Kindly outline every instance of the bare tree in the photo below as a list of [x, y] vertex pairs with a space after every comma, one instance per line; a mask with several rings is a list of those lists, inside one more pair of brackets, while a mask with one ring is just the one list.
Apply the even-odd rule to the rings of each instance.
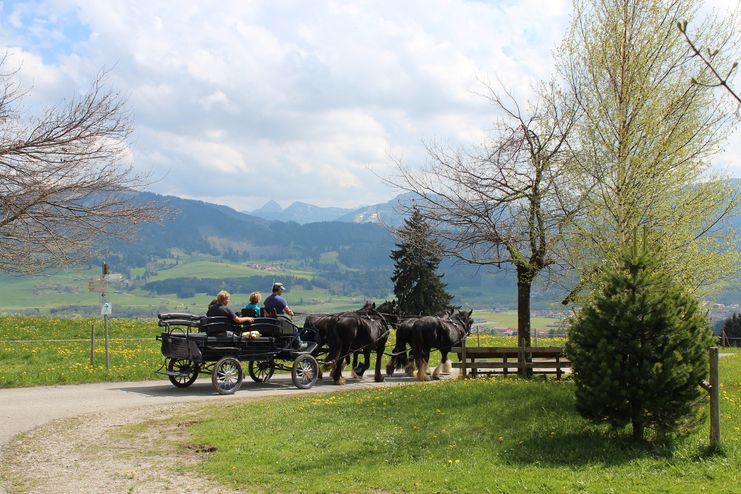
[[430, 161], [425, 169], [415, 172], [397, 161], [401, 177], [401, 188], [416, 195], [415, 206], [439, 238], [446, 254], [468, 263], [501, 267], [509, 263], [516, 269], [518, 300], [518, 345], [530, 346], [530, 301], [533, 282], [540, 272], [556, 263], [555, 250], [560, 241], [560, 234], [578, 211], [578, 201], [570, 195], [566, 186], [566, 165], [571, 152], [565, 143], [576, 117], [572, 109], [556, 102], [553, 88], [546, 88], [540, 103], [526, 113], [522, 111], [513, 96], [505, 91], [506, 101], [487, 85], [489, 100], [505, 114], [489, 144], [470, 152], [458, 150], [451, 151], [438, 145], [429, 145], [427, 149]]
[[130, 235], [132, 227], [138, 223], [160, 219], [160, 213], [149, 204], [132, 201], [134, 192], [145, 185], [145, 177], [135, 174], [130, 163], [125, 160], [128, 153], [126, 141], [131, 131], [130, 120], [121, 97], [105, 88], [105, 74], [99, 74], [87, 93], [55, 107], [47, 109], [38, 118], [27, 118], [18, 110], [24, 94], [17, 83], [17, 71], [5, 70], [7, 59], [3, 57], [0, 61], [0, 271], [20, 273], [38, 272], [49, 267], [67, 265], [91, 257], [96, 239], [102, 234], [124, 237]]

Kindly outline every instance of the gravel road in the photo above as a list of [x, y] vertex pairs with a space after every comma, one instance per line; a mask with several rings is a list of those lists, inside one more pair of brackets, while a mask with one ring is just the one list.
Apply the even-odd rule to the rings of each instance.
[[[121, 382], [5, 389], [0, 389], [0, 461], [4, 476], [21, 479], [5, 486], [8, 491], [37, 492], [225, 492], [218, 486], [212, 485], [206, 480], [182, 474], [182, 470], [168, 472], [167, 468], [152, 471], [142, 466], [139, 451], [145, 450], [156, 456], [159, 448], [163, 458], [172, 457], [171, 444], [159, 438], [181, 435], [189, 418], [199, 407], [226, 401], [248, 401], [271, 396], [287, 396], [352, 390], [383, 385], [398, 385], [413, 382], [412, 378], [404, 377], [398, 374], [382, 384], [373, 382], [371, 375], [360, 381], [349, 379], [347, 386], [336, 386], [326, 379], [309, 390], [299, 390], [292, 385], [289, 375], [275, 375], [268, 384], [257, 384], [247, 380], [234, 395], [221, 396], [214, 392], [209, 379], [200, 379], [187, 389], [177, 389], [167, 381]], [[147, 434], [122, 439], [116, 435], [128, 425], [141, 423], [153, 424]], [[178, 460], [197, 462], [199, 457], [195, 453], [189, 458], [178, 455]], [[28, 465], [40, 465], [30, 473]], [[0, 485], [0, 494], [6, 493]]]

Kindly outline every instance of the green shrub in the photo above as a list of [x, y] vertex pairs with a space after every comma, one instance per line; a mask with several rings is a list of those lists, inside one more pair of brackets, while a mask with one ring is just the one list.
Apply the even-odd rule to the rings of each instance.
[[703, 392], [698, 383], [707, 375], [709, 348], [713, 341], [710, 323], [701, 313], [699, 304], [684, 288], [676, 284], [659, 266], [659, 260], [635, 248], [623, 256], [619, 268], [605, 270], [597, 288], [571, 325], [566, 350], [573, 362], [577, 409], [581, 415], [595, 422], [607, 422], [617, 429], [632, 423], [634, 439], [643, 440], [646, 427], [661, 434], [686, 432], [696, 424]]

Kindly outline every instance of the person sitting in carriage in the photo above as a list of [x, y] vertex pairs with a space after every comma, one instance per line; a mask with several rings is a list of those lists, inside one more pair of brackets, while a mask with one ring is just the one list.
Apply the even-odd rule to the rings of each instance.
[[269, 313], [277, 315], [281, 315], [294, 316], [294, 313], [288, 305], [286, 300], [282, 295], [285, 290], [283, 283], [277, 282], [273, 284], [271, 295], [267, 297], [264, 303], [266, 313]]
[[[264, 309], [265, 315], [273, 315], [277, 317], [283, 316], [284, 317], [294, 316], [294, 312], [287, 304], [287, 302], [282, 295], [285, 290], [283, 283], [277, 282], [273, 284], [271, 295], [266, 298], [264, 303], [265, 311]], [[296, 338], [294, 344], [297, 350], [305, 350], [309, 344], [301, 339], [301, 334], [294, 325]]]
[[261, 317], [261, 312], [262, 310], [260, 304], [261, 296], [261, 292], [252, 292], [249, 297], [249, 303], [244, 306], [242, 310], [242, 314], [248, 316]]
[[208, 306], [207, 317], [227, 317], [234, 325], [249, 324], [254, 323], [254, 317], [239, 316], [227, 306], [230, 300], [230, 293], [226, 291], [222, 290], [217, 295], [215, 300]]

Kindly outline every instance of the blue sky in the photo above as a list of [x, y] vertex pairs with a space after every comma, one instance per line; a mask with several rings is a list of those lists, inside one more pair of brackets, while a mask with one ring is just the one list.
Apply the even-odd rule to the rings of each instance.
[[[58, 103], [84, 89], [101, 68], [109, 68], [108, 84], [126, 97], [136, 130], [129, 145], [134, 166], [158, 178], [150, 190], [228, 205], [240, 210], [253, 210], [272, 198], [285, 207], [295, 200], [323, 206], [355, 207], [390, 200], [398, 191], [387, 186], [376, 176], [393, 173], [395, 158], [413, 165], [425, 162], [424, 142], [436, 141], [455, 146], [475, 146], [485, 139], [497, 116], [483, 96], [481, 81], [501, 81], [523, 99], [530, 97], [533, 85], [553, 74], [552, 54], [567, 26], [571, 3], [565, 0], [530, 0], [499, 2], [410, 0], [326, 1], [221, 1], [61, 0], [0, 2], [0, 43], [8, 54], [8, 63], [19, 66], [21, 83], [30, 90], [25, 102], [28, 112]], [[741, 138], [737, 133], [714, 162], [715, 167], [741, 178]], [[711, 1], [722, 8], [735, 5], [735, 0]]]

